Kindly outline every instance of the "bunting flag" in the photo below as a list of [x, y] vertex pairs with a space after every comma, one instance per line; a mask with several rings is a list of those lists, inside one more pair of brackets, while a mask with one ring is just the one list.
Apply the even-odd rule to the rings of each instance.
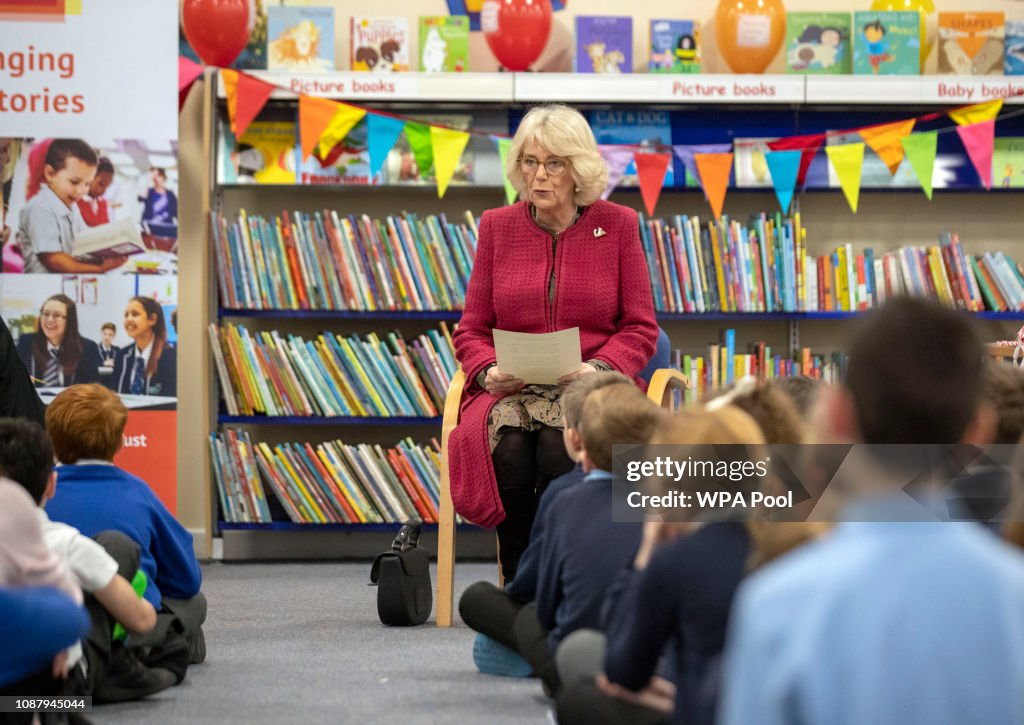
[[915, 133], [901, 140], [907, 158], [928, 199], [931, 200], [933, 195], [933, 173], [937, 147], [937, 131]]
[[326, 158], [334, 147], [338, 145], [349, 133], [367, 114], [366, 109], [346, 104], [337, 104], [336, 112], [320, 136], [318, 144], [320, 158]]
[[994, 120], [1002, 108], [1004, 99], [1000, 98], [995, 100], [969, 106], [948, 112], [949, 117], [959, 125], [971, 125], [985, 121]]
[[708, 193], [702, 182], [699, 171], [694, 158], [697, 153], [713, 154], [732, 152], [732, 145], [728, 143], [720, 144], [678, 145], [673, 146], [674, 152], [684, 165], [688, 174], [694, 177], [704, 190], [707, 199]]
[[968, 125], [957, 126], [957, 131], [967, 151], [969, 157], [982, 182], [985, 189], [992, 189], [992, 162], [994, 142], [995, 126], [994, 119]]
[[706, 195], [712, 208], [716, 220], [720, 219], [732, 167], [733, 153], [694, 153], [694, 161]]
[[406, 122], [405, 127], [405, 132], [415, 159], [416, 164], [421, 176], [428, 175], [433, 164], [433, 147], [431, 137], [430, 126], [417, 122]]
[[830, 146], [826, 146], [826, 153], [838, 177], [845, 196], [853, 212], [857, 212], [864, 151], [864, 143], [858, 143]]
[[634, 157], [642, 196], [648, 215], [653, 216], [657, 202], [663, 187], [668, 167], [672, 160], [672, 155], [668, 153], [635, 153]]
[[259, 115], [276, 86], [244, 73], [238, 73], [235, 100], [235, 132], [236, 138], [242, 136], [251, 123]]
[[492, 137], [497, 141], [503, 177], [503, 181], [507, 203], [511, 204], [515, 203], [518, 193], [507, 175], [507, 157], [512, 144], [512, 139], [503, 137]]
[[341, 104], [324, 98], [299, 94], [299, 120], [302, 161], [306, 160], [316, 147], [323, 133], [331, 123]]
[[606, 188], [600, 197], [606, 200], [614, 190], [621, 179], [634, 156], [633, 148], [627, 146], [607, 145], [600, 145], [599, 150], [608, 167], [608, 178]]
[[430, 131], [437, 189], [439, 198], [443, 198], [448, 186], [470, 137], [468, 132], [443, 127], [431, 126]]
[[[221, 80], [224, 85], [229, 119], [229, 125], [232, 131], [237, 137], [236, 128], [237, 95], [237, 90], [239, 74], [236, 70], [222, 68], [220, 71]], [[300, 95], [300, 104], [303, 97]]]
[[368, 128], [368, 148], [370, 164], [370, 175], [371, 181], [379, 173], [389, 152], [395, 145], [405, 126], [404, 121], [394, 117], [370, 113], [367, 118]]
[[179, 82], [179, 112], [183, 106], [184, 102], [191, 87], [196, 80], [203, 72], [203, 67], [187, 58], [183, 56], [179, 56], [179, 66], [178, 70]]
[[796, 184], [802, 188], [805, 184], [809, 168], [816, 154], [825, 141], [825, 133], [814, 134], [789, 137], [766, 143], [772, 151], [781, 151], [800, 150], [802, 154], [797, 177]]
[[859, 129], [858, 133], [883, 161], [889, 169], [890, 173], [894, 175], [904, 157], [904, 152], [901, 139], [911, 134], [917, 119], [908, 119], [902, 121]]
[[774, 188], [783, 213], [788, 214], [789, 209], [797, 182], [803, 155], [800, 150], [789, 150], [785, 151], [769, 151], [764, 155], [768, 166]]

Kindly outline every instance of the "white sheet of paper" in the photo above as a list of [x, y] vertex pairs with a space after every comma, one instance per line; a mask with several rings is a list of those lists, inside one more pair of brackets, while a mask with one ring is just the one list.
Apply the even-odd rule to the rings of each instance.
[[515, 332], [495, 329], [493, 335], [498, 369], [503, 373], [515, 375], [528, 384], [557, 384], [560, 377], [579, 369], [582, 363], [579, 328], [575, 327], [557, 332], [536, 334]]

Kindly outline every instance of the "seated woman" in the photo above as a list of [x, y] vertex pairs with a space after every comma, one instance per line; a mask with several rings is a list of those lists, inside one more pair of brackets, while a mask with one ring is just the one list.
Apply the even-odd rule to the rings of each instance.
[[110, 385], [116, 393], [176, 397], [176, 351], [174, 346], [167, 341], [167, 329], [163, 310], [159, 303], [150, 298], [136, 296], [129, 301], [124, 318], [124, 331], [133, 339], [133, 343], [119, 350]]
[[[599, 199], [607, 183], [607, 168], [598, 151], [592, 130], [580, 113], [562, 104], [535, 108], [525, 115], [513, 140], [506, 171], [522, 200], [513, 205], [487, 211], [481, 217], [477, 250], [462, 318], [454, 337], [455, 353], [467, 377], [459, 424], [449, 439], [451, 486], [456, 510], [465, 518], [483, 526], [497, 526], [502, 570], [507, 579], [514, 577], [520, 555], [526, 546], [538, 499], [549, 481], [573, 468], [562, 441], [562, 415], [559, 402], [562, 387], [583, 374], [612, 369], [635, 377], [652, 356], [658, 335], [645, 257], [640, 243], [636, 211]], [[553, 386], [529, 385], [497, 368], [492, 329], [542, 333], [579, 327], [583, 365]]]
[[43, 304], [36, 325], [36, 332], [24, 335], [19, 339], [17, 347], [19, 355], [38, 387], [65, 387], [73, 384], [98, 382], [101, 360], [96, 342], [79, 335], [77, 309], [73, 300], [62, 294], [51, 295]]

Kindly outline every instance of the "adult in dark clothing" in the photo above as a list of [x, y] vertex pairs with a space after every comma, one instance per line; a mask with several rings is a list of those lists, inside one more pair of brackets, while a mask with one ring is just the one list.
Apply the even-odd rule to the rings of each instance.
[[95, 342], [80, 335], [79, 331], [76, 304], [72, 299], [60, 293], [49, 297], [42, 305], [34, 333], [23, 335], [18, 342], [18, 353], [37, 387], [65, 387], [75, 384], [98, 382], [101, 359]]
[[0, 316], [0, 417], [24, 418], [45, 426], [45, 408], [34, 388], [30, 377], [17, 352], [13, 339], [5, 321]]

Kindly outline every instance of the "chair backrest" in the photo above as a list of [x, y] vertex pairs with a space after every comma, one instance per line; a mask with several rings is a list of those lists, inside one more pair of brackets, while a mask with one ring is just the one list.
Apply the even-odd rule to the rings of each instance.
[[669, 337], [665, 331], [659, 327], [659, 335], [656, 346], [655, 352], [645, 368], [639, 373], [639, 377], [649, 383], [655, 371], [661, 368], [668, 368], [671, 364], [671, 343]]

